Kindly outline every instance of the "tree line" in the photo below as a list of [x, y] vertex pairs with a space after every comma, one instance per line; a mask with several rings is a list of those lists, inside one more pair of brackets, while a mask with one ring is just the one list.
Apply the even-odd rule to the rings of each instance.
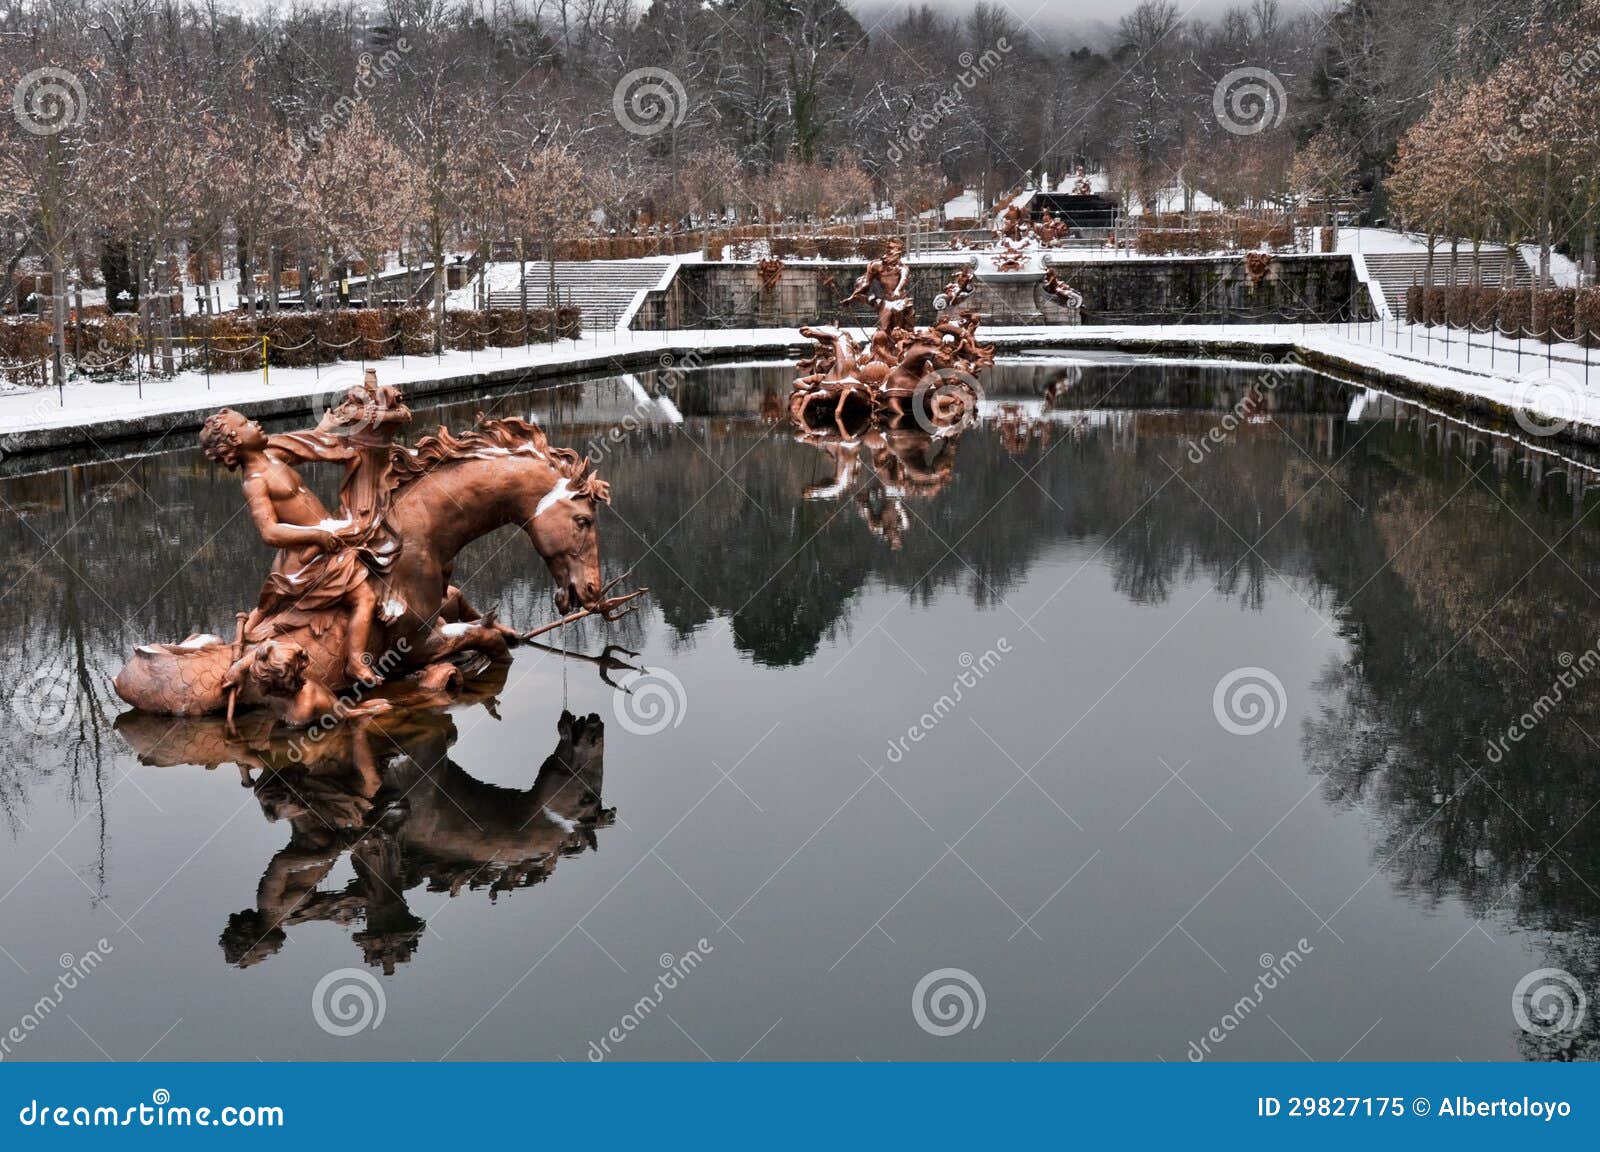
[[[1385, 184], [1390, 158], [1425, 123], [1446, 139], [1459, 134], [1439, 117], [1496, 75], [1509, 54], [1536, 55], [1594, 0], [1351, 0], [1312, 10], [1253, 0], [1209, 21], [1187, 17], [1172, 0], [1146, 0], [1095, 43], [1033, 30], [1005, 5], [981, 3], [959, 18], [930, 5], [896, 10], [867, 26], [840, 0], [389, 0], [231, 10], [216, 0], [29, 0], [0, 12], [0, 87], [13, 115], [0, 117], [0, 294], [16, 293], [21, 269], [60, 327], [73, 305], [72, 283], [106, 281], [110, 307], [139, 307], [155, 334], [170, 332], [176, 287], [237, 274], [246, 310], [276, 309], [284, 283], [298, 284], [303, 304], [327, 302], [331, 278], [393, 264], [438, 269], [452, 254], [520, 242], [533, 255], [582, 230], [674, 229], [734, 221], [852, 217], [871, 205], [923, 211], [966, 186], [986, 211], [1009, 187], [1083, 167], [1109, 172], [1112, 189], [1131, 203], [1192, 209], [1202, 196], [1232, 207], [1368, 195], [1378, 216], [1395, 207], [1465, 233], [1490, 230], [1459, 198], [1421, 212], [1403, 170]], [[1553, 114], [1507, 151], [1507, 179], [1528, 192], [1517, 209], [1548, 240], [1592, 207], [1593, 162], [1577, 143], [1543, 171], [1547, 140], [1569, 124]], [[1549, 77], [1530, 67], [1516, 84], [1483, 92], [1509, 115]], [[442, 315], [446, 282], [422, 277]]]

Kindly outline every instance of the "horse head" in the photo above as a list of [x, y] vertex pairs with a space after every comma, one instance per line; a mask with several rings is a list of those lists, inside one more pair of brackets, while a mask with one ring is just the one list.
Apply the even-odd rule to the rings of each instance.
[[533, 543], [546, 563], [556, 587], [554, 599], [557, 611], [565, 613], [580, 607], [592, 607], [601, 599], [602, 587], [597, 518], [600, 505], [610, 503], [609, 484], [589, 472], [589, 462], [583, 461], [575, 466], [570, 476], [563, 476], [552, 490], [541, 499], [528, 526]]

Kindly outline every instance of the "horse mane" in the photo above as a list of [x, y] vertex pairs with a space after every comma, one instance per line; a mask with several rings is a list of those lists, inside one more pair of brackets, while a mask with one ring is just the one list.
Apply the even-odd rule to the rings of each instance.
[[519, 455], [529, 455], [547, 462], [566, 481], [573, 496], [590, 498], [602, 503], [609, 503], [609, 484], [590, 472], [590, 462], [571, 449], [551, 446], [545, 433], [538, 425], [514, 417], [490, 418], [479, 412], [473, 429], [457, 436], [441, 425], [437, 434], [420, 437], [414, 448], [395, 447], [391, 460], [397, 491], [441, 468], [461, 461]]

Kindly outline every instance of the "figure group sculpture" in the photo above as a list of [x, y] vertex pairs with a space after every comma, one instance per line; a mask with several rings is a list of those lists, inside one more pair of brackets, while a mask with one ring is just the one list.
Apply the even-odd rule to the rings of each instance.
[[[803, 428], [844, 430], [876, 419], [892, 423], [910, 419], [936, 435], [975, 419], [980, 391], [974, 376], [993, 362], [993, 349], [977, 341], [978, 314], [965, 310], [957, 317], [944, 316], [933, 326], [917, 327], [914, 322], [914, 303], [907, 290], [909, 272], [900, 243], [892, 240], [884, 256], [870, 263], [842, 304], [865, 301], [877, 311], [879, 321], [862, 346], [842, 325], [806, 326], [799, 331], [816, 345], [813, 355], [799, 363], [789, 402], [790, 417]], [[970, 292], [971, 271], [946, 286], [944, 300]]]
[[[212, 633], [196, 633], [179, 642], [141, 645], [113, 683], [122, 699], [142, 711], [190, 717], [265, 706], [287, 727], [305, 727], [324, 715], [359, 716], [389, 707], [388, 700], [368, 695], [386, 680], [407, 680], [413, 688], [429, 693], [459, 681], [458, 664], [502, 660], [526, 635], [474, 609], [452, 581], [453, 560], [469, 542], [504, 526], [526, 531], [554, 579], [557, 611], [597, 612], [611, 620], [630, 597], [611, 597], [601, 579], [596, 517], [610, 490], [574, 451], [551, 446], [540, 427], [516, 418], [480, 418], [475, 428], [458, 436], [443, 428], [408, 447], [395, 442], [412, 417], [396, 389], [378, 385], [371, 371], [311, 430], [269, 436], [256, 421], [228, 408], [208, 417], [199, 437], [206, 456], [239, 476], [246, 506], [262, 541], [277, 551], [257, 602], [238, 615], [232, 642]], [[338, 512], [332, 515], [297, 473], [296, 465], [313, 460], [344, 463]]]

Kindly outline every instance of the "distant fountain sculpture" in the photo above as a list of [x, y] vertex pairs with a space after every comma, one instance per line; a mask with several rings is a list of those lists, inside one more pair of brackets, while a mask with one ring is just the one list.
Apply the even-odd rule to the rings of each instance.
[[934, 299], [934, 307], [941, 312], [956, 305], [972, 294], [975, 269], [969, 265], [959, 270]]
[[[412, 417], [396, 390], [379, 386], [370, 368], [363, 380], [311, 430], [270, 436], [254, 421], [228, 408], [209, 417], [199, 439], [208, 457], [241, 475], [245, 504], [263, 541], [278, 551], [255, 606], [237, 614], [234, 640], [200, 632], [176, 643], [142, 644], [113, 682], [122, 700], [146, 712], [195, 716], [265, 706], [286, 726], [303, 727], [330, 713], [342, 719], [381, 710], [385, 701], [364, 698], [385, 680], [411, 677], [432, 685], [448, 683], [455, 663], [506, 660], [510, 646], [529, 637], [474, 609], [451, 581], [454, 558], [470, 541], [506, 525], [526, 531], [556, 582], [556, 610], [614, 619], [636, 594], [613, 596], [601, 579], [596, 517], [611, 490], [574, 451], [551, 446], [541, 428], [518, 419], [480, 419], [474, 429], [457, 436], [442, 428], [410, 449], [393, 442]], [[334, 461], [346, 464], [338, 515], [331, 515], [293, 467], [300, 461]]]
[[[959, 321], [946, 319], [929, 328], [914, 325], [914, 302], [906, 291], [910, 276], [899, 241], [894, 241], [881, 259], [871, 261], [842, 305], [864, 300], [878, 311], [878, 322], [863, 346], [840, 325], [803, 326], [800, 333], [816, 345], [813, 355], [799, 362], [788, 406], [792, 420], [803, 429], [856, 429], [875, 419], [893, 424], [911, 420], [931, 434], [941, 436], [976, 419], [981, 390], [974, 375], [993, 362], [992, 350], [976, 341], [977, 314], [965, 311]], [[968, 269], [949, 284], [941, 300], [969, 291], [972, 274]]]
[[[976, 375], [994, 363], [994, 350], [977, 339], [980, 316], [969, 309], [952, 316], [947, 311], [973, 293], [974, 267], [961, 268], [933, 302], [943, 315], [931, 326], [916, 326], [903, 249], [895, 242], [880, 260], [871, 262], [843, 304], [864, 300], [878, 310], [878, 325], [859, 339], [839, 324], [806, 326], [799, 331], [816, 346], [812, 355], [800, 361], [787, 406], [799, 440], [822, 451], [832, 463], [831, 478], [806, 487], [806, 500], [852, 499], [870, 531], [898, 550], [911, 521], [906, 498], [936, 496], [953, 478], [956, 440], [977, 420], [983, 392]], [[862, 483], [863, 447], [868, 451], [872, 474]]]
[[1045, 277], [1039, 286], [1040, 293], [1063, 306], [1079, 311], [1084, 303], [1082, 295], [1065, 282], [1060, 280], [1054, 267], [1047, 267]]

